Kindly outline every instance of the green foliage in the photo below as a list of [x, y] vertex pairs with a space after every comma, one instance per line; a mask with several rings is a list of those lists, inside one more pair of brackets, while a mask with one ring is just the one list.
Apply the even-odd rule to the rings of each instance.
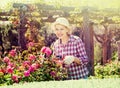
[[120, 78], [120, 62], [118, 61], [112, 61], [103, 66], [99, 64], [98, 63], [95, 67], [95, 76], [93, 77], [91, 76], [90, 78], [103, 78], [101, 79], [106, 78]]
[[94, 64], [99, 63], [101, 60], [102, 54], [101, 53], [102, 51], [99, 44], [97, 42], [94, 47]]
[[112, 55], [112, 60], [114, 60], [118, 59], [118, 52], [113, 52]]
[[69, 12], [70, 16], [70, 20], [69, 18], [70, 22], [70, 23], [75, 24], [77, 24], [75, 25], [81, 27], [82, 26], [83, 18], [81, 12], [82, 11], [78, 8], [75, 8], [74, 11], [71, 11]]

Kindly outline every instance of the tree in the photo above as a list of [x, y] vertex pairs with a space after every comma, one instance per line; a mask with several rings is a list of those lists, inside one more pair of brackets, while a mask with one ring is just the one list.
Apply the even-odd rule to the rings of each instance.
[[[104, 28], [104, 30], [102, 34], [98, 34], [94, 32], [94, 35], [97, 41], [101, 44], [102, 48], [102, 55], [101, 64], [105, 65], [103, 64], [107, 63], [107, 61], [111, 60], [112, 56], [111, 58], [112, 53], [111, 50], [112, 52], [111, 47], [112, 49], [111, 45], [113, 41], [113, 39], [115, 35], [115, 25], [114, 27], [115, 23], [114, 25], [106, 23], [109, 21], [105, 22], [105, 18], [104, 21], [102, 24], [102, 25]], [[99, 28], [98, 30], [100, 30]]]

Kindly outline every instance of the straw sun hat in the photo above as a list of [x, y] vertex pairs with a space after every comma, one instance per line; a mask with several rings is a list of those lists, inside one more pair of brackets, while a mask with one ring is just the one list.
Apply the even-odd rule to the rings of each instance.
[[70, 28], [70, 26], [69, 22], [66, 18], [62, 17], [58, 17], [60, 18], [57, 18], [55, 22], [53, 24], [54, 28], [55, 26], [55, 25], [59, 24], [64, 26], [68, 28]]

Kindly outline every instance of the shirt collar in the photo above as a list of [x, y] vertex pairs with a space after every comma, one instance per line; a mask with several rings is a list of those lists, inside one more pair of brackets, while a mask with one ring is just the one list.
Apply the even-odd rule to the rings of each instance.
[[[68, 42], [68, 43], [73, 41], [74, 40], [73, 35], [70, 35]], [[59, 40], [59, 44], [63, 43], [62, 42], [60, 38]]]

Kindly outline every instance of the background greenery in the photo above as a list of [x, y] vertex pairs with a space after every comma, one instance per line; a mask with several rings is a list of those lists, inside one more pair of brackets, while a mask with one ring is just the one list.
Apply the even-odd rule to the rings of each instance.
[[10, 9], [13, 2], [14, 3], [22, 3], [20, 2], [25, 3], [44, 3], [51, 4], [57, 7], [64, 6], [72, 6], [76, 7], [85, 6], [94, 7], [102, 9], [107, 8], [120, 8], [120, 1], [118, 0], [2, 0], [4, 1], [0, 2], [0, 8], [6, 10]]

